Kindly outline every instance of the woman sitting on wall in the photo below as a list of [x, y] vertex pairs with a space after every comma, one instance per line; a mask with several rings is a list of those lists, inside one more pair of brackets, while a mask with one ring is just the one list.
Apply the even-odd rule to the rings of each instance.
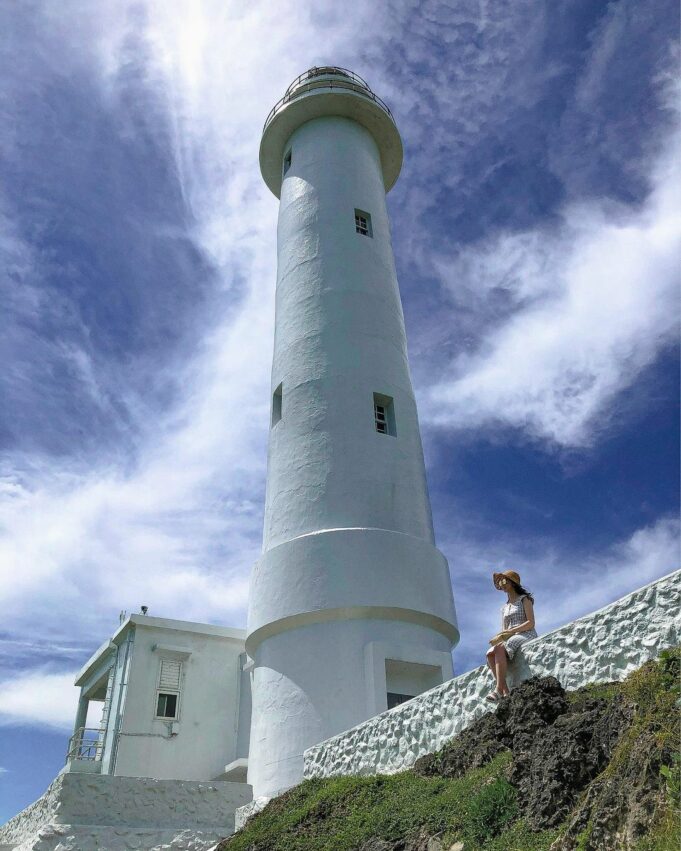
[[507, 662], [512, 660], [520, 646], [530, 639], [537, 637], [533, 606], [534, 600], [531, 594], [521, 586], [519, 573], [510, 570], [503, 573], [493, 573], [494, 586], [499, 590], [507, 592], [507, 602], [502, 608], [502, 630], [489, 641], [492, 647], [487, 653], [487, 663], [496, 679], [496, 687], [486, 698], [492, 702], [496, 702], [510, 693], [506, 681]]

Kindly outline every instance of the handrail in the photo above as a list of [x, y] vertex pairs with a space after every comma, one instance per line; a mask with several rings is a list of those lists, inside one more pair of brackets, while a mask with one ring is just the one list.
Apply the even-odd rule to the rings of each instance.
[[289, 94], [305, 80], [310, 80], [316, 77], [331, 75], [347, 77], [370, 91], [370, 87], [364, 78], [350, 70], [340, 66], [314, 66], [305, 72], [297, 77], [288, 87], [285, 94]]
[[69, 745], [66, 760], [82, 760], [97, 761], [102, 759], [105, 729], [101, 728], [91, 728], [81, 727], [76, 730], [69, 740]]
[[[290, 84], [282, 98], [277, 102], [268, 115], [263, 126], [263, 132], [275, 116], [285, 105], [304, 93], [318, 88], [339, 89], [354, 91], [378, 104], [394, 122], [394, 118], [386, 103], [371, 90], [368, 84], [362, 77], [347, 69], [337, 66], [322, 66], [312, 68], [300, 75]], [[330, 79], [331, 75], [342, 79]]]

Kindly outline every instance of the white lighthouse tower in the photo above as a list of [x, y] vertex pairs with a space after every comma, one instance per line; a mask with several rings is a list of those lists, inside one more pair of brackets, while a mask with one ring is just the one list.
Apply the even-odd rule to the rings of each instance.
[[404, 321], [394, 265], [385, 196], [398, 178], [402, 161], [401, 139], [389, 109], [359, 76], [338, 67], [313, 68], [294, 81], [266, 121], [259, 153], [264, 182], [280, 200], [271, 419], [263, 554], [253, 571], [246, 648], [251, 659], [253, 704], [248, 777], [256, 796], [272, 796], [302, 780], [303, 750], [452, 677], [451, 651], [458, 634], [447, 561], [435, 546], [416, 407], [409, 373]]

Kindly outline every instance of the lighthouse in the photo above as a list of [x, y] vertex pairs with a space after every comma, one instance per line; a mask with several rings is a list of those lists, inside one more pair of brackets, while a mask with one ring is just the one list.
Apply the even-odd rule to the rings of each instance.
[[248, 777], [256, 797], [270, 797], [302, 781], [304, 750], [453, 677], [451, 651], [458, 637], [448, 564], [435, 544], [416, 405], [409, 373], [405, 328], [392, 250], [385, 196], [396, 182], [402, 165], [402, 142], [390, 110], [359, 75], [338, 67], [312, 68], [295, 80], [267, 117], [261, 141], [260, 166], [265, 183], [279, 200], [276, 311], [263, 552], [252, 573], [246, 646], [251, 661], [252, 713]]

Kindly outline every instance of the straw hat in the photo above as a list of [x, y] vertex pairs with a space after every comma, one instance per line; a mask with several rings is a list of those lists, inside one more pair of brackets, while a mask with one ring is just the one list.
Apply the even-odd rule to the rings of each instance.
[[495, 587], [499, 588], [499, 581], [502, 577], [509, 579], [514, 583], [519, 586], [521, 585], [520, 577], [518, 573], [512, 570], [509, 570], [502, 573], [493, 572], [493, 582]]

